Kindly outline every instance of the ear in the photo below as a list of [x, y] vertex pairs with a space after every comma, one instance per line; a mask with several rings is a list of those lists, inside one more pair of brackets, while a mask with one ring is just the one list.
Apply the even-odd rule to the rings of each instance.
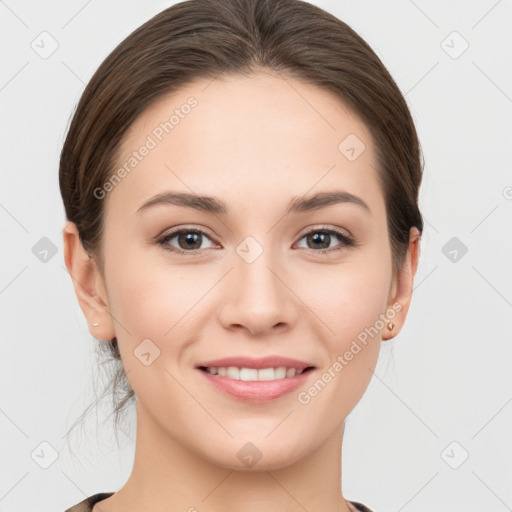
[[409, 308], [411, 300], [415, 274], [417, 270], [419, 254], [419, 248], [420, 234], [418, 228], [414, 227], [410, 229], [409, 245], [402, 269], [394, 279], [392, 289], [387, 307], [393, 309], [397, 312], [394, 318], [390, 321], [394, 323], [394, 327], [392, 331], [387, 330], [387, 323], [382, 332], [382, 339], [387, 340], [391, 339], [397, 335], [403, 327]]
[[73, 285], [81, 308], [88, 323], [89, 329], [94, 338], [101, 340], [111, 340], [115, 335], [112, 317], [109, 310], [108, 299], [104, 282], [95, 260], [88, 255], [81, 242], [75, 222], [67, 221], [63, 230], [63, 239], [64, 255], [66, 267], [72, 279]]

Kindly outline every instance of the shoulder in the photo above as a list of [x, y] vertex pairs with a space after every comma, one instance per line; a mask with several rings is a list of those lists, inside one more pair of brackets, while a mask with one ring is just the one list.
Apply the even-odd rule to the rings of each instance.
[[353, 501], [348, 501], [347, 499], [347, 502], [351, 508], [351, 511], [356, 512], [373, 512], [372, 510], [361, 503]]
[[113, 495], [113, 491], [108, 493], [98, 493], [87, 498], [75, 505], [65, 510], [65, 512], [91, 512], [93, 507], [96, 503]]

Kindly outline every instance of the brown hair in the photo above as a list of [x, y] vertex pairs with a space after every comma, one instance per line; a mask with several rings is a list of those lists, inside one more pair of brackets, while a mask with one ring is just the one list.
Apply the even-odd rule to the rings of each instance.
[[[260, 69], [278, 72], [305, 83], [316, 85], [334, 93], [365, 122], [374, 140], [378, 162], [378, 175], [385, 199], [390, 243], [395, 273], [400, 269], [408, 248], [410, 228], [416, 226], [422, 234], [423, 222], [417, 203], [423, 168], [420, 146], [414, 124], [405, 100], [395, 82], [371, 47], [347, 24], [322, 9], [300, 0], [187, 0], [167, 8], [138, 28], [119, 44], [102, 63], [85, 88], [72, 119], [61, 153], [59, 175], [61, 192], [67, 218], [76, 224], [82, 244], [103, 270], [101, 249], [104, 201], [98, 199], [93, 190], [103, 185], [114, 171], [123, 136], [140, 114], [158, 99], [197, 79], [249, 73]], [[99, 344], [117, 363], [115, 376], [112, 382], [114, 398], [120, 385], [125, 395], [115, 405], [115, 425], [124, 406], [135, 395], [124, 373], [116, 338]]]

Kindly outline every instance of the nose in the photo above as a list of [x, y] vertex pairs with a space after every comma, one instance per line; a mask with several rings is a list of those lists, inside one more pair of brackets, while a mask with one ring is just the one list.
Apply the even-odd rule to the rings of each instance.
[[263, 336], [290, 329], [296, 322], [298, 314], [295, 302], [296, 298], [288, 281], [292, 278], [283, 266], [275, 258], [271, 258], [271, 250], [265, 250], [253, 261], [234, 255], [234, 268], [226, 278], [224, 300], [220, 314], [221, 322], [227, 330], [245, 330], [253, 336]]

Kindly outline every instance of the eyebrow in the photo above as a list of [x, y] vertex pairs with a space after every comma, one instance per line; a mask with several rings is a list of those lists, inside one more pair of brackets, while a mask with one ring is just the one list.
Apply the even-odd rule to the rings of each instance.
[[[140, 212], [156, 205], [167, 204], [186, 207], [205, 212], [221, 215], [226, 215], [229, 210], [227, 204], [223, 201], [217, 198], [209, 196], [201, 196], [189, 193], [175, 192], [170, 191], [156, 195], [141, 205], [137, 212]], [[347, 203], [357, 205], [361, 207], [371, 214], [369, 206], [359, 197], [348, 192], [339, 190], [320, 192], [311, 196], [300, 196], [292, 198], [286, 209], [286, 215], [293, 213], [300, 213], [319, 209], [338, 204], [343, 204]]]

